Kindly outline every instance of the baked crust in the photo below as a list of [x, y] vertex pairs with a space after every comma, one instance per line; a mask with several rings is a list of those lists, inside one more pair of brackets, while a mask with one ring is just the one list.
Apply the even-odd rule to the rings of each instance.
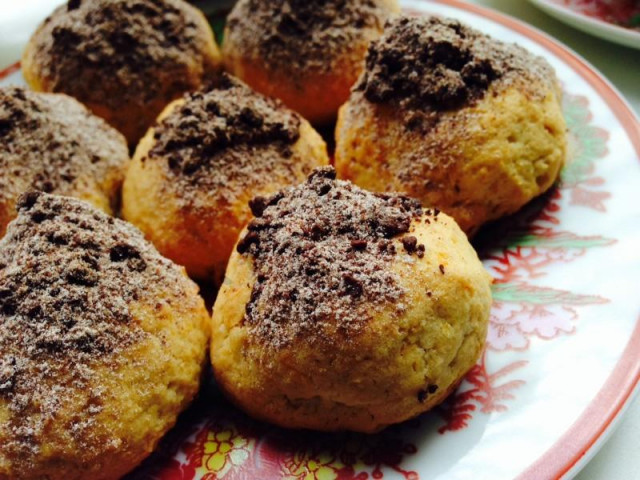
[[338, 175], [372, 191], [400, 191], [420, 200], [425, 205], [439, 208], [451, 215], [468, 235], [472, 235], [485, 223], [516, 212], [529, 201], [549, 189], [557, 179], [566, 157], [566, 128], [556, 93], [548, 90], [542, 99], [534, 100], [516, 89], [510, 89], [495, 96], [491, 95], [461, 112], [441, 114], [437, 127], [424, 134], [407, 131], [396, 110], [388, 107], [371, 104], [359, 94], [355, 94], [340, 111], [336, 129], [337, 142], [335, 164]]
[[[399, 20], [391, 24], [382, 39], [372, 47], [366, 70], [348, 101], [340, 110], [336, 130], [335, 165], [339, 176], [373, 191], [401, 191], [420, 200], [425, 207], [436, 207], [453, 216], [463, 230], [471, 235], [484, 223], [515, 212], [525, 204], [551, 187], [557, 178], [566, 156], [566, 127], [561, 108], [561, 91], [552, 68], [543, 60], [514, 45], [503, 44], [453, 20], [415, 18]], [[416, 67], [412, 49], [424, 50], [427, 60]], [[400, 58], [394, 70], [386, 68], [389, 57]], [[425, 75], [410, 75], [413, 68], [425, 68]], [[449, 52], [444, 58], [441, 51]]]
[[400, 10], [396, 0], [350, 0], [346, 2], [325, 1], [321, 8], [310, 2], [290, 0], [267, 1], [263, 0], [239, 0], [229, 16], [223, 46], [223, 59], [226, 69], [265, 95], [281, 99], [284, 103], [314, 124], [324, 124], [335, 120], [338, 109], [348, 98], [350, 90], [363, 68], [363, 60], [370, 42], [380, 37], [385, 20]]
[[18, 87], [0, 88], [0, 238], [4, 235], [7, 224], [16, 216], [15, 208], [18, 197], [25, 192], [35, 190], [83, 199], [109, 214], [115, 214], [119, 205], [120, 188], [130, 159], [125, 138], [113, 128], [73, 98], [62, 94], [38, 93]]
[[[430, 210], [416, 216], [400, 232], [388, 238], [370, 237], [363, 243], [358, 234], [348, 233], [354, 247], [343, 255], [340, 240], [330, 234], [307, 247], [286, 233], [287, 225], [304, 233], [307, 223], [271, 212], [267, 206], [267, 219], [259, 218], [242, 235], [237, 251], [232, 254], [224, 281], [214, 306], [211, 358], [218, 383], [229, 398], [253, 416], [289, 428], [373, 432], [426, 411], [443, 400], [479, 358], [485, 342], [491, 300], [490, 279], [465, 236], [450, 217]], [[255, 256], [271, 239], [295, 243], [290, 248], [312, 252], [293, 260], [279, 252], [267, 266]], [[298, 286], [286, 294], [292, 263], [311, 276], [304, 282], [295, 281]], [[318, 285], [333, 285], [332, 275], [345, 278], [326, 291]], [[354, 211], [340, 203], [346, 218], [355, 218]], [[327, 212], [318, 206], [317, 217], [324, 220]], [[329, 192], [324, 203], [338, 202]], [[377, 201], [369, 194], [364, 204]], [[272, 218], [285, 227], [281, 233]], [[316, 261], [327, 256], [325, 267]], [[279, 243], [276, 252], [289, 247]], [[350, 195], [337, 186], [342, 197]], [[305, 287], [313, 290], [307, 299]], [[379, 256], [381, 246], [387, 252]], [[384, 209], [380, 219], [389, 213]]]
[[102, 0], [80, 1], [74, 0], [57, 8], [37, 29], [28, 43], [22, 58], [22, 70], [27, 83], [36, 91], [59, 92], [73, 96], [124, 134], [130, 145], [135, 145], [165, 106], [172, 100], [201, 86], [204, 79], [220, 66], [220, 54], [207, 20], [198, 9], [181, 0]]
[[241, 230], [250, 219], [249, 200], [255, 195], [269, 195], [284, 187], [303, 181], [313, 168], [329, 163], [324, 141], [308, 122], [276, 101], [263, 97], [232, 77], [223, 77], [224, 86], [218, 85], [173, 102], [161, 114], [155, 127], [150, 129], [137, 148], [123, 186], [123, 217], [140, 228], [162, 254], [184, 266], [192, 277], [220, 283], [230, 254]]
[[118, 479], [146, 457], [198, 391], [209, 334], [209, 317], [196, 285], [186, 277], [184, 271], [163, 257], [131, 225], [108, 216], [79, 200], [31, 192], [20, 199], [18, 216], [0, 243], [0, 442], [0, 480], [48, 479], [53, 480]]

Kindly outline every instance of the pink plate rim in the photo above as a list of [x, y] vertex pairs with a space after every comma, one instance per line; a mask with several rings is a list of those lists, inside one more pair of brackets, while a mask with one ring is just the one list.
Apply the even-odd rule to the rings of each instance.
[[[542, 478], [560, 478], [574, 469], [590, 450], [598, 447], [597, 443], [607, 432], [629, 401], [640, 382], [640, 315], [629, 340], [620, 358], [604, 384], [596, 395], [569, 429], [541, 456], [519, 475], [519, 480], [532, 480]], [[640, 161], [640, 121], [620, 94], [595, 68], [573, 51], [539, 30], [519, 20], [491, 9], [457, 0], [419, 0], [423, 4], [435, 3], [449, 6], [477, 14], [513, 30], [529, 38], [547, 49], [560, 58], [590, 84], [593, 89], [598, 93], [620, 122], [628, 136]], [[17, 62], [0, 71], [0, 80], [19, 70], [21, 64]]]

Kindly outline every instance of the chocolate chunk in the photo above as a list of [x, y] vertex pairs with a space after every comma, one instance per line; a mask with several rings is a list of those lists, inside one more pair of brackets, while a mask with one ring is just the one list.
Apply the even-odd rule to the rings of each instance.
[[268, 199], [264, 197], [258, 196], [253, 198], [253, 199], [249, 201], [249, 206], [253, 215], [256, 217], [261, 217], [265, 209], [268, 205]]
[[76, 9], [80, 7], [81, 3], [81, 0], [69, 0], [67, 3], [67, 11], [71, 11]]
[[247, 252], [252, 245], [258, 245], [260, 238], [258, 234], [254, 232], [248, 232], [238, 243], [236, 249], [238, 253], [243, 254]]
[[318, 190], [318, 194], [319, 196], [323, 196], [327, 194], [331, 189], [332, 187], [329, 183], [325, 183], [325, 184], [319, 186]]
[[41, 194], [40, 192], [27, 192], [19, 197], [17, 204], [17, 209], [20, 211], [27, 211], [31, 209], [35, 204]]
[[354, 250], [356, 250], [361, 251], [366, 249], [368, 243], [366, 240], [358, 239], [354, 239], [356, 240], [351, 240], [351, 245]]
[[434, 384], [430, 384], [424, 389], [418, 391], [417, 398], [420, 403], [424, 403], [428, 397], [428, 396], [433, 394], [438, 390], [438, 386]]
[[[329, 166], [324, 167], [316, 168], [307, 179], [307, 183], [312, 184], [318, 180], [318, 179], [323, 178], [330, 180], [336, 180], [336, 172], [334, 168]], [[323, 183], [319, 185], [324, 185]]]
[[401, 239], [401, 240], [404, 247], [407, 252], [407, 253], [411, 254], [415, 252], [416, 250], [417, 242], [417, 238], [414, 236], [406, 236]]
[[115, 262], [119, 262], [127, 260], [133, 258], [140, 258], [140, 251], [133, 246], [123, 243], [119, 243], [111, 248], [109, 254], [111, 261]]
[[355, 297], [360, 297], [363, 292], [363, 285], [361, 281], [356, 278], [353, 274], [349, 273], [345, 273], [343, 276], [346, 294]]
[[82, 286], [86, 286], [91, 287], [97, 285], [98, 277], [97, 273], [89, 268], [82, 266], [73, 266], [67, 273], [66, 277], [67, 281], [71, 284]]

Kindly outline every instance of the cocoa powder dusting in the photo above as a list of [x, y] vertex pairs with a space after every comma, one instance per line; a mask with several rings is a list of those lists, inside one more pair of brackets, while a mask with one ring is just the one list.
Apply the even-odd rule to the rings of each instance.
[[286, 108], [277, 100], [265, 97], [255, 92], [239, 80], [223, 74], [207, 88], [184, 96], [184, 102], [155, 127], [153, 147], [144, 161], [164, 161], [172, 181], [180, 185], [181, 199], [192, 202], [190, 192], [216, 192], [224, 187], [229, 188], [232, 183], [243, 190], [253, 180], [259, 181], [296, 162], [291, 147], [299, 139], [301, 119], [297, 114]]
[[269, 198], [253, 200], [255, 218], [236, 247], [238, 252], [253, 257], [256, 278], [250, 300], [246, 307], [244, 321], [258, 339], [275, 348], [285, 346], [298, 338], [329, 339], [339, 335], [347, 338], [357, 333], [373, 314], [387, 307], [402, 312], [401, 300], [406, 293], [389, 264], [397, 253], [391, 239], [409, 231], [411, 221], [423, 214], [419, 202], [400, 195], [373, 194], [344, 181], [336, 180], [334, 168], [326, 167], [315, 170], [305, 184], [287, 189]]
[[434, 17], [402, 17], [387, 23], [383, 36], [371, 44], [366, 60], [366, 68], [354, 90], [363, 92], [366, 99], [373, 103], [388, 103], [400, 106], [405, 112], [406, 125], [410, 129], [425, 129], [437, 122], [440, 112], [458, 109], [472, 104], [483, 97], [490, 87], [497, 88], [509, 86], [516, 82], [526, 88], [530, 83], [551, 82], [554, 75], [552, 68], [542, 58], [534, 56], [519, 46], [498, 41], [453, 19]]
[[332, 70], [334, 61], [351, 48], [354, 42], [365, 37], [362, 30], [371, 29], [381, 31], [389, 14], [382, 0], [241, 0], [227, 19], [231, 35], [238, 35], [236, 41], [245, 45], [253, 45], [267, 66], [274, 70], [297, 71], [302, 75], [309, 72], [327, 72]]
[[162, 89], [167, 87], [158, 79], [171, 76], [172, 87], [170, 93], [186, 91], [197, 86], [191, 84], [188, 73], [193, 66], [203, 64], [203, 53], [207, 48], [207, 40], [198, 25], [199, 21], [197, 13], [180, 0], [71, 0], [56, 9], [44, 22], [34, 37], [37, 62], [53, 92], [69, 92], [84, 102], [94, 102], [116, 108], [134, 103], [142, 106], [163, 95]]
[[[127, 223], [112, 218], [75, 199], [32, 192], [22, 196], [18, 205], [19, 213], [0, 243], [0, 400], [8, 405], [11, 416], [8, 428], [12, 439], [2, 450], [17, 464], [38, 448], [39, 441], [61, 406], [74, 390], [90, 388], [96, 364], [102, 369], [117, 365], [119, 352], [146, 339], [147, 334], [137, 325], [129, 310], [133, 302], [154, 302], [158, 284], [180, 284], [180, 272], [144, 240], [141, 233]], [[84, 420], [73, 427], [81, 430], [90, 425], [93, 416], [100, 411], [100, 391], [91, 391], [92, 403], [83, 414]]]
[[35, 190], [66, 195], [81, 189], [94, 189], [101, 192], [101, 184], [111, 177], [116, 181], [122, 179], [129, 157], [126, 141], [123, 136], [101, 119], [93, 115], [77, 101], [64, 95], [38, 93], [18, 87], [0, 88], [0, 202], [12, 209], [19, 195], [26, 191]]

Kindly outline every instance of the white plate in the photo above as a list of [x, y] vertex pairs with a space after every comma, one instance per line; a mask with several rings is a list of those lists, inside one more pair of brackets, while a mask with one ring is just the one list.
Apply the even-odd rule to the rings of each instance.
[[633, 48], [640, 49], [640, 31], [622, 27], [597, 17], [595, 11], [590, 15], [586, 15], [590, 10], [583, 6], [578, 4], [587, 4], [591, 2], [584, 1], [578, 2], [570, 0], [529, 0], [534, 4], [559, 20], [585, 32], [610, 41]]
[[[498, 13], [455, 0], [431, 2], [403, 0], [404, 8], [417, 14], [432, 13], [454, 17], [503, 40], [517, 43], [546, 58], [554, 67], [565, 88], [564, 108], [570, 132], [571, 160], [563, 172], [561, 186], [514, 217], [484, 233], [483, 262], [495, 278], [493, 310], [486, 354], [451, 399], [437, 410], [377, 435], [294, 433], [250, 420], [208, 389], [164, 441], [154, 456], [128, 478], [169, 480], [198, 478], [255, 479], [285, 478], [306, 479], [486, 479], [571, 477], [595, 452], [631, 398], [640, 376], [640, 328], [638, 290], [640, 283], [640, 128], [634, 114], [608, 82], [576, 55], [542, 33]], [[23, 83], [18, 67], [0, 74], [0, 84]]]

